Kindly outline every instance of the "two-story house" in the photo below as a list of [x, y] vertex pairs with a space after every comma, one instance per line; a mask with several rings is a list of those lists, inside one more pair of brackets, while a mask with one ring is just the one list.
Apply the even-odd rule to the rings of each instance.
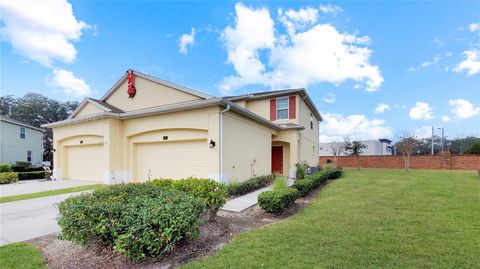
[[41, 166], [43, 159], [43, 134], [44, 130], [16, 120], [14, 120], [4, 116], [0, 116], [0, 164], [14, 164], [17, 162], [28, 162], [34, 165]]
[[54, 176], [59, 179], [76, 179], [101, 181], [106, 183], [139, 182], [157, 178], [184, 178], [189, 176], [211, 178], [223, 183], [246, 180], [251, 177], [276, 173], [295, 178], [295, 164], [305, 160], [312, 166], [318, 166], [319, 123], [321, 116], [304, 88], [219, 98], [130, 70], [99, 100], [87, 98], [67, 120], [45, 125], [53, 129], [54, 145]]

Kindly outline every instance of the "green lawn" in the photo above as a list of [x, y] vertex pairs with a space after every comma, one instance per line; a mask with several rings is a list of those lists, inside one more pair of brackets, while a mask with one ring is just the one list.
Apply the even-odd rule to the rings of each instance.
[[414, 170], [407, 174], [400, 170], [371, 170], [347, 170], [344, 177], [330, 183], [319, 194], [313, 203], [292, 218], [241, 234], [216, 254], [201, 261], [188, 264], [184, 268], [438, 268], [480, 268], [480, 180], [474, 171], [430, 171]]
[[24, 243], [15, 243], [0, 247], [0, 269], [45, 269], [47, 268], [44, 262], [44, 259], [39, 249], [30, 244]]
[[63, 194], [77, 192], [97, 189], [106, 186], [103, 184], [94, 184], [96, 185], [91, 185], [74, 187], [62, 189], [46, 191], [43, 192], [24, 194], [12, 196], [0, 197], [0, 203], [3, 203], [16, 201], [30, 199], [43, 197]]

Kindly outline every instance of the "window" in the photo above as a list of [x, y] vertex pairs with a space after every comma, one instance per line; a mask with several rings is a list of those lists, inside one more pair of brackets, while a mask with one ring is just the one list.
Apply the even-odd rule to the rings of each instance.
[[27, 162], [31, 163], [32, 161], [32, 151], [27, 151]]
[[24, 127], [20, 127], [20, 137], [21, 139], [25, 139], [25, 128]]
[[310, 126], [313, 131], [313, 115], [311, 112], [310, 119]]
[[288, 97], [284, 97], [280, 98], [277, 98], [276, 103], [277, 116], [277, 120], [282, 119], [287, 119], [289, 118], [289, 114], [288, 105], [289, 101]]
[[320, 147], [320, 150], [323, 151], [323, 147]]

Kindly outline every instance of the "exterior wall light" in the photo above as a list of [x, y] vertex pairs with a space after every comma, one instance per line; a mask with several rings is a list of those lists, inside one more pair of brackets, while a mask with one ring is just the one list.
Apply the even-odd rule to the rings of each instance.
[[216, 143], [214, 142], [216, 141], [210, 140], [209, 145], [210, 148], [214, 148]]

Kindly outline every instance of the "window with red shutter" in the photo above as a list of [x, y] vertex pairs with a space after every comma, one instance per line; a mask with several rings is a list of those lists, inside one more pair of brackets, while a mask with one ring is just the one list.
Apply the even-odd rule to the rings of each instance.
[[296, 117], [296, 96], [290, 96], [289, 99], [289, 119], [295, 119]]

